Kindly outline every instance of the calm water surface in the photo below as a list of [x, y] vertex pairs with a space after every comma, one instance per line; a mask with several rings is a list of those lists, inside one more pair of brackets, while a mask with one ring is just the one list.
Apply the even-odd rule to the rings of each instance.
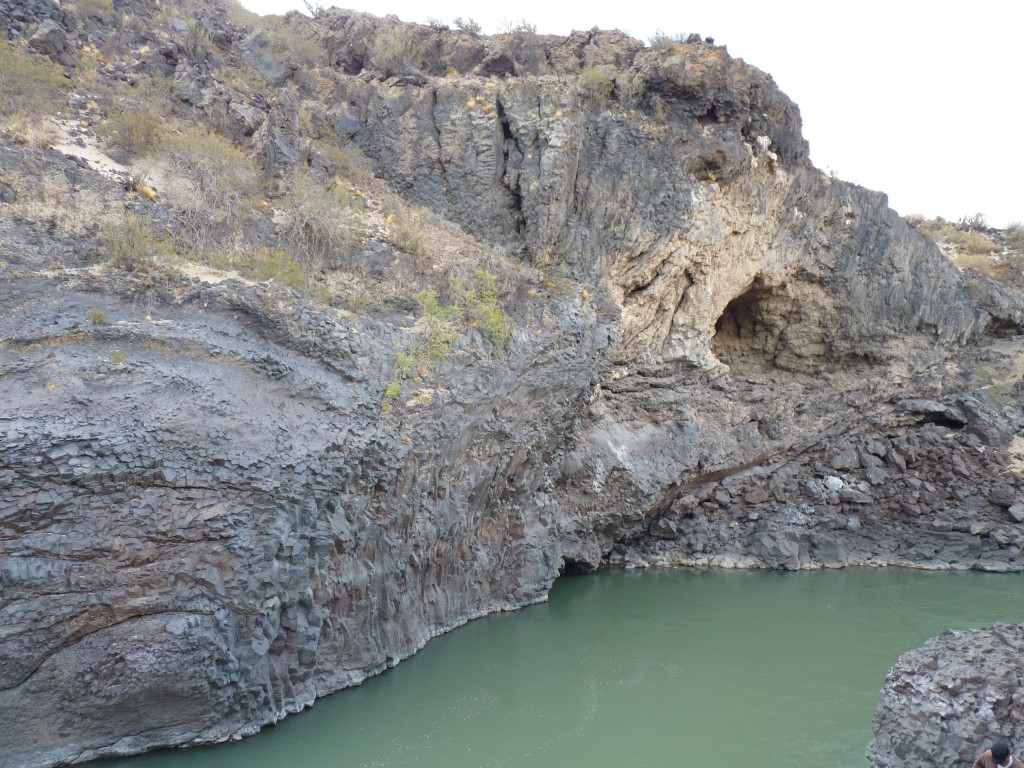
[[884, 676], [900, 654], [947, 628], [980, 627], [997, 621], [1024, 622], [1022, 575], [869, 570], [817, 572], [614, 572], [562, 579], [554, 586], [548, 603], [479, 620], [430, 642], [422, 652], [379, 677], [319, 701], [313, 708], [243, 742], [209, 748], [172, 751], [103, 763], [103, 768], [538, 768], [742, 765], [754, 760], [760, 768], [863, 768], [874, 708]]

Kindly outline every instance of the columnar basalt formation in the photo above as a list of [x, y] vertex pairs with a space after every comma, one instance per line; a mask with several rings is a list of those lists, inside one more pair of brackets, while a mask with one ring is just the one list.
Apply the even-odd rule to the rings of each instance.
[[[542, 600], [559, 572], [610, 564], [791, 568], [885, 565], [1022, 570], [1022, 474], [1012, 469], [1020, 424], [1019, 385], [995, 398], [973, 368], [1012, 378], [1024, 303], [992, 284], [969, 280], [887, 206], [885, 196], [825, 176], [810, 164], [797, 108], [764, 73], [699, 38], [650, 48], [621, 34], [594, 31], [557, 39], [524, 32], [487, 39], [331, 9], [312, 25], [332, 61], [310, 81], [213, 6], [198, 18], [222, 54], [246, 60], [270, 83], [266, 97], [242, 99], [208, 62], [168, 45], [132, 60], [135, 74], [168, 68], [180, 100], [223, 117], [263, 166], [269, 184], [284, 184], [288, 167], [330, 168], [302, 136], [320, 123], [361, 148], [390, 187], [542, 276], [507, 293], [513, 338], [504, 350], [473, 327], [455, 341], [429, 393], [386, 407], [401, 348], [424, 332], [405, 304], [366, 314], [321, 307], [276, 284], [190, 277], [172, 270], [129, 274], [96, 270], [95, 238], [71, 237], [42, 217], [10, 217], [0, 269], [0, 709], [0, 765], [47, 766], [244, 735], [400, 661], [436, 635], [477, 616]], [[108, 200], [124, 194], [115, 182], [59, 152], [5, 144], [2, 181], [70, 178]], [[404, 29], [421, 44], [419, 67], [382, 72], [371, 67], [375, 41]], [[374, 280], [414, 272], [405, 257], [369, 244], [363, 252]], [[0, 19], [20, 30], [19, 11], [0, 4]]]

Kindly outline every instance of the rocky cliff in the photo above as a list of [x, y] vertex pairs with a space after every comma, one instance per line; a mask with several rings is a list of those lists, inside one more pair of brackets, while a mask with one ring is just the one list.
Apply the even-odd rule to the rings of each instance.
[[[0, 703], [9, 719], [0, 736], [3, 765], [46, 766], [242, 736], [398, 662], [440, 633], [477, 616], [542, 600], [558, 574], [610, 564], [796, 568], [894, 565], [1022, 570], [1020, 404], [1021, 299], [980, 278], [965, 276], [873, 192], [827, 177], [810, 165], [796, 107], [765, 74], [700, 38], [645, 46], [618, 33], [592, 31], [554, 39], [523, 30], [488, 38], [330, 9], [313, 20], [294, 14], [263, 29], [224, 6], [197, 2], [164, 19], [145, 7], [110, 6], [118, 22], [40, 1], [0, 5], [8, 39], [60, 63], [69, 89], [56, 115], [61, 134], [47, 149], [8, 126], [3, 145], [0, 346]], [[109, 119], [162, 77], [167, 115], [211, 126], [201, 145], [225, 140], [261, 173], [258, 203], [210, 191], [214, 182], [171, 153], [199, 182], [185, 195], [157, 150], [154, 190], [134, 178], [123, 133], [100, 160], [88, 154]], [[221, 253], [231, 243], [248, 253], [274, 246], [305, 250], [306, 289], [226, 270]], [[366, 156], [374, 173], [355, 176], [333, 218], [358, 217], [360, 231], [320, 252], [314, 205], [346, 171], [340, 148]], [[144, 264], [121, 257], [122, 234], [140, 221], [151, 227]], [[189, 198], [200, 194], [236, 217], [195, 210]], [[317, 182], [295, 226], [296, 188]], [[397, 230], [408, 215], [431, 247]], [[312, 62], [295, 40], [316, 41], [321, 56]]]

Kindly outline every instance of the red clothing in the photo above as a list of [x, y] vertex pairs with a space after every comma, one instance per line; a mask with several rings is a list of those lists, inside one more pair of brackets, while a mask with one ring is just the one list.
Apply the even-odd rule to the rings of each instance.
[[[996, 761], [992, 757], [991, 750], [986, 750], [974, 763], [973, 768], [998, 768]], [[1024, 763], [1015, 756], [1011, 756], [1011, 764], [1007, 768], [1024, 768]]]

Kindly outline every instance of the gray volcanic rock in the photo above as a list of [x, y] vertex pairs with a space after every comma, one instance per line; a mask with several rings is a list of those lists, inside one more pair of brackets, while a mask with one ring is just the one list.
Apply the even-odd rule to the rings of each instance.
[[873, 768], [923, 768], [938, 765], [969, 765], [998, 738], [1006, 738], [1014, 745], [1021, 745], [1024, 732], [1024, 625], [996, 625], [988, 629], [964, 631], [946, 631], [920, 648], [903, 654], [887, 676], [873, 721], [874, 739], [866, 752]]
[[[464, 374], [448, 395], [445, 420], [389, 424], [380, 419], [382, 344], [392, 333], [369, 324], [341, 325], [325, 311], [273, 309], [288, 297], [235, 284], [157, 283], [146, 288], [159, 319], [145, 321], [132, 303], [100, 290], [95, 280], [35, 281], [4, 282], [4, 302], [25, 307], [5, 321], [0, 426], [1, 531], [0, 603], [0, 706], [9, 714], [0, 738], [3, 765], [50, 765], [174, 744], [239, 736], [310, 704], [319, 695], [355, 683], [413, 653], [432, 636], [480, 615], [541, 600], [559, 570], [559, 512], [542, 508], [548, 463], [567, 436], [562, 430], [590, 391], [593, 333], [559, 343], [525, 340], [523, 357], [500, 361], [463, 355]], [[93, 328], [82, 324], [89, 307], [103, 306], [110, 323]], [[49, 315], [59, 321], [40, 335], [40, 320]], [[120, 292], [144, 288], [130, 277]]]
[[[513, 330], [504, 350], [478, 328], [465, 327], [427, 384], [390, 406], [385, 393], [398, 374], [397, 353], [423, 334], [423, 323], [404, 313], [431, 270], [378, 239], [346, 256], [378, 282], [408, 280], [394, 305], [360, 314], [320, 305], [275, 284], [187, 277], [171, 268], [127, 275], [105, 268], [94, 225], [62, 232], [56, 214], [34, 214], [35, 187], [86, 190], [92, 198], [169, 223], [174, 213], [55, 151], [0, 145], [4, 182], [12, 188], [0, 264], [0, 682], [3, 766], [46, 766], [244, 735], [406, 658], [433, 636], [477, 616], [542, 600], [559, 573], [611, 564], [786, 568], [886, 565], [1014, 571], [1024, 569], [1024, 530], [1009, 501], [1024, 498], [1014, 439], [1024, 425], [1019, 383], [995, 391], [973, 368], [1016, 382], [1024, 313], [1020, 297], [965, 277], [875, 193], [826, 177], [810, 165], [796, 107], [765, 74], [700, 40], [648, 49], [619, 33], [588, 32], [552, 39], [520, 32], [488, 39], [333, 10], [314, 23], [335, 67], [306, 77], [269, 47], [211, 20], [219, 54], [249, 61], [282, 88], [265, 97], [244, 98], [218, 79], [211, 53], [193, 61], [183, 46], [159, 65], [174, 68], [175, 93], [233, 126], [283, 192], [294, 167], [330, 168], [303, 131], [332, 129], [360, 146], [394, 190], [460, 226], [534, 278], [504, 296]], [[379, 37], [398, 34], [420, 47], [414, 73], [382, 71], [370, 60]], [[275, 221], [254, 218], [247, 227], [269, 243]]]
[[64, 29], [51, 19], [45, 19], [29, 40], [29, 45], [35, 50], [55, 59], [64, 51], [67, 40], [67, 35]]

